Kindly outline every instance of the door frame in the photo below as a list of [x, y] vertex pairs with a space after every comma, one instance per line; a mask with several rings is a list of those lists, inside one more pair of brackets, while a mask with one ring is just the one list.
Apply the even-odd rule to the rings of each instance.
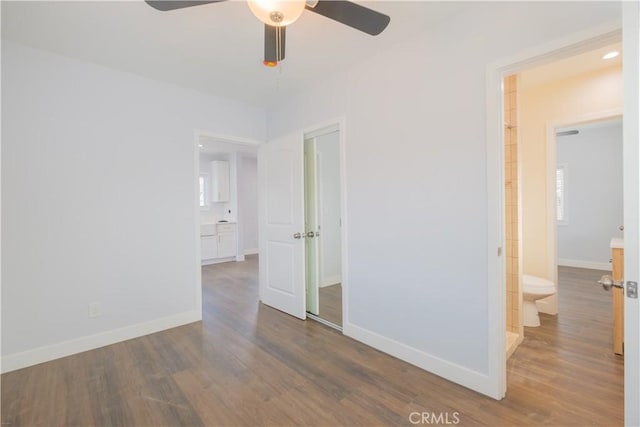
[[[200, 228], [201, 210], [199, 204], [200, 157], [201, 151], [199, 146], [202, 138], [214, 139], [221, 142], [258, 148], [264, 141], [232, 136], [222, 135], [217, 133], [199, 129], [194, 129], [193, 152], [193, 188], [194, 224], [195, 256], [196, 270], [198, 273], [196, 276], [196, 287], [195, 291], [196, 311], [199, 320], [202, 320], [202, 270], [200, 232]], [[238, 224], [237, 231], [237, 236], [238, 240], [242, 236], [241, 229], [241, 224]]]
[[[640, 154], [639, 150], [640, 132], [639, 124], [640, 118], [640, 85], [639, 81], [640, 67], [640, 2], [636, 1], [623, 2], [622, 9], [623, 33], [623, 49], [624, 53], [623, 66], [624, 101], [623, 140], [623, 187], [625, 240], [624, 267], [624, 279], [638, 282], [640, 278], [639, 222], [640, 182]], [[624, 391], [624, 421], [626, 425], [640, 425], [640, 363], [640, 345], [638, 345], [638, 326], [640, 322], [640, 305], [637, 299], [624, 298], [625, 342], [633, 344], [625, 346]], [[631, 240], [627, 236], [634, 236]]]
[[[504, 121], [503, 78], [510, 74], [514, 74], [524, 69], [561, 59], [618, 42], [621, 38], [621, 27], [619, 22], [611, 22], [524, 51], [488, 64], [486, 68], [486, 119], [487, 217], [487, 238], [488, 332], [488, 348], [489, 354], [487, 394], [496, 399], [504, 398], [507, 386], [506, 363], [506, 302], [505, 261], [502, 255], [505, 242], [505, 224], [504, 211], [505, 207], [504, 184], [504, 136], [503, 127]], [[625, 49], [625, 54], [633, 55]]]
[[342, 333], [348, 335], [348, 282], [348, 245], [347, 238], [348, 234], [347, 195], [346, 154], [346, 120], [344, 116], [327, 120], [305, 127], [302, 132], [303, 137], [301, 142], [303, 145], [305, 139], [322, 135], [328, 133], [335, 128], [339, 133], [339, 147], [340, 187], [341, 235], [340, 233], [341, 245], [342, 305]]
[[[548, 167], [546, 176], [547, 210], [546, 214], [547, 236], [547, 275], [556, 285], [557, 290], [558, 276], [557, 272], [558, 264], [558, 253], [557, 226], [555, 194], [556, 179], [555, 168]], [[561, 120], [547, 122], [546, 127], [546, 139], [547, 165], [557, 165], [557, 138], [555, 133], [557, 128], [580, 125], [590, 123], [610, 120], [623, 117], [623, 109], [617, 108], [618, 109], [605, 110], [583, 115], [576, 116]], [[537, 301], [541, 312], [552, 314], [558, 314], [558, 293], [554, 294], [556, 295]]]
[[[310, 214], [313, 218], [315, 227], [319, 221], [318, 214], [319, 210], [318, 171], [317, 142], [314, 137], [309, 138], [305, 135], [303, 139], [303, 169], [304, 183], [303, 187], [304, 195], [304, 231], [307, 232], [308, 221]], [[317, 239], [309, 240], [305, 239], [305, 307], [307, 315], [311, 314], [315, 316], [319, 316], [319, 285], [320, 269], [320, 246]], [[315, 245], [315, 269], [309, 269], [309, 261], [310, 257], [309, 250], [311, 245]], [[309, 292], [309, 283], [314, 280], [315, 289]], [[310, 204], [315, 212], [311, 215], [309, 211]], [[316, 232], [317, 228], [310, 231]], [[312, 275], [316, 277], [311, 278]]]

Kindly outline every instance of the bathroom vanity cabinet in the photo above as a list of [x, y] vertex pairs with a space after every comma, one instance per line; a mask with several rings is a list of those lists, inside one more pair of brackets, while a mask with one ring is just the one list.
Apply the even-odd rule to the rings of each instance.
[[[614, 353], [622, 356], [624, 348], [623, 344], [624, 340], [624, 289], [615, 287], [612, 288], [613, 306], [613, 343]], [[612, 274], [611, 276], [614, 281], [623, 281], [624, 263], [624, 248], [617, 245], [612, 244]]]

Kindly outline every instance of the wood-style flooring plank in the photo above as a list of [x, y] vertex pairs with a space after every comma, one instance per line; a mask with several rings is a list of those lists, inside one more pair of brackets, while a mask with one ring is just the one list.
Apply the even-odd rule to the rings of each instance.
[[623, 425], [623, 358], [612, 353], [611, 296], [595, 283], [603, 272], [568, 268], [560, 268], [559, 316], [541, 315], [542, 327], [525, 329], [525, 340], [508, 361], [508, 392], [502, 402], [490, 399], [345, 337], [333, 329], [312, 321], [302, 321], [258, 303], [257, 257], [251, 255], [246, 262], [203, 266], [203, 321], [135, 339], [2, 375], [2, 425], [24, 426], [411, 426], [410, 413], [445, 413], [452, 421], [454, 412], [461, 425], [476, 426], [567, 425]]

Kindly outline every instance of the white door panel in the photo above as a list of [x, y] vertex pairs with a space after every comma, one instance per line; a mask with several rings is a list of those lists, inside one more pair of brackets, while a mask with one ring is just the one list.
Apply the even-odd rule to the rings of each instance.
[[258, 171], [260, 189], [259, 194], [260, 249], [259, 266], [259, 277], [260, 299], [265, 304], [302, 319], [306, 318], [305, 306], [304, 259], [304, 238], [294, 238], [297, 233], [304, 234], [304, 227], [302, 134], [292, 134], [272, 140], [259, 148]]
[[[640, 156], [639, 146], [640, 134], [639, 122], [640, 112], [639, 98], [640, 86], [638, 77], [640, 73], [640, 3], [635, 1], [623, 3], [623, 50], [625, 55], [623, 68], [624, 82], [623, 153], [624, 221], [624, 280], [638, 282], [640, 278], [640, 226], [640, 213], [639, 209], [640, 191], [640, 172], [639, 168]], [[625, 403], [625, 425], [640, 425], [640, 308], [638, 299], [624, 297], [624, 362], [625, 377], [624, 381]]]

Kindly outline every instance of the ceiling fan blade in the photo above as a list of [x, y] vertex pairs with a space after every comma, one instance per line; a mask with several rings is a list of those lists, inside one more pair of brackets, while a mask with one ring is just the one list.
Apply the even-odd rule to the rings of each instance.
[[315, 7], [306, 6], [306, 9], [366, 33], [374, 36], [379, 34], [386, 28], [390, 21], [390, 17], [355, 3], [349, 1], [335, 0], [320, 0]]
[[264, 59], [263, 64], [267, 66], [274, 67], [280, 62], [285, 59], [285, 51], [286, 27], [284, 26], [279, 27], [271, 26], [265, 24], [264, 39]]
[[184, 8], [225, 1], [225, 0], [194, 1], [168, 0], [145, 0], [145, 2], [155, 9], [162, 11], [169, 11]]

